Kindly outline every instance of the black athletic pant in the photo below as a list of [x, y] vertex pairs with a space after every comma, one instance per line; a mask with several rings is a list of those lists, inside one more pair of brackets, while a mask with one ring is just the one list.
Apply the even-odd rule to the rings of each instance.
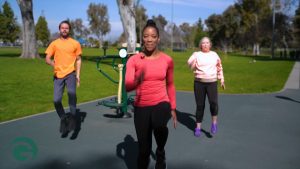
[[216, 116], [218, 113], [218, 99], [217, 82], [204, 82], [194, 81], [194, 93], [197, 107], [196, 108], [196, 121], [197, 123], [201, 123], [202, 122], [204, 113], [206, 96], [208, 96], [208, 100], [210, 105], [210, 111], [212, 116]]
[[168, 136], [168, 131], [167, 124], [171, 116], [171, 110], [169, 102], [162, 102], [154, 106], [138, 107], [134, 107], [134, 122], [138, 141], [139, 149], [138, 160], [137, 158], [138, 169], [147, 169], [150, 161], [150, 155], [152, 147], [152, 133], [153, 131], [157, 146], [157, 151], [163, 152]]

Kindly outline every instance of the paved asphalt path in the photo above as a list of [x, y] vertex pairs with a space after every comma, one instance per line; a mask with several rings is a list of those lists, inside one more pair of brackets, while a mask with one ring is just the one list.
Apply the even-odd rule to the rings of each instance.
[[[296, 169], [300, 168], [300, 89], [296, 87], [292, 89], [287, 88], [280, 92], [268, 94], [234, 95], [221, 94], [219, 98], [220, 105], [219, 120], [219, 130], [217, 134], [212, 136], [209, 132], [211, 123], [209, 111], [207, 106], [203, 123], [202, 137], [198, 138], [193, 137], [195, 104], [193, 92], [177, 92], [178, 115], [179, 123], [177, 129], [173, 128], [170, 120], [169, 125], [169, 136], [166, 149], [168, 169]], [[109, 118], [104, 115], [115, 115], [115, 110], [103, 106], [99, 106], [97, 101], [82, 104], [78, 106], [79, 110], [85, 117], [82, 123], [81, 129], [76, 139], [70, 140], [72, 133], [66, 138], [61, 138], [58, 131], [59, 119], [54, 111], [0, 124], [0, 169], [136, 169], [135, 161], [137, 154], [137, 141], [132, 118]], [[152, 169], [154, 164], [154, 156], [152, 156], [150, 167]], [[156, 146], [153, 138], [153, 153]]]

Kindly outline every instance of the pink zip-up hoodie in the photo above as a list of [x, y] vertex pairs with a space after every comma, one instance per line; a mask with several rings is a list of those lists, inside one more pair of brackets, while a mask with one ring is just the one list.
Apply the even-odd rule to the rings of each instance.
[[201, 79], [211, 81], [217, 81], [217, 79], [221, 80], [221, 82], [224, 82], [223, 69], [222, 67], [221, 60], [216, 52], [212, 51], [206, 52], [198, 51], [200, 52], [194, 52], [187, 62], [191, 69], [194, 70], [195, 78], [197, 79]]

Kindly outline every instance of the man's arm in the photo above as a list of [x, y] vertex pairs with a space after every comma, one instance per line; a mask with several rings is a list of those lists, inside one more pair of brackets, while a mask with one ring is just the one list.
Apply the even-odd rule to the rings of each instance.
[[80, 86], [80, 77], [81, 63], [81, 56], [79, 56], [81, 55], [77, 56], [76, 63], [76, 72], [77, 86]]
[[55, 61], [51, 60], [51, 55], [49, 54], [47, 54], [45, 60], [46, 64], [50, 65], [50, 66], [54, 67], [54, 62]]

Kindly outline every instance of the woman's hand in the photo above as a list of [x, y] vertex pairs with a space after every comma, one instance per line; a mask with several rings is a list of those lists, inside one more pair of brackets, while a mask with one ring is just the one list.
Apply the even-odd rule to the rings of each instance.
[[223, 82], [225, 81], [221, 82], [221, 86], [223, 89], [224, 91], [225, 89], [225, 82]]
[[136, 84], [137, 86], [141, 84], [143, 82], [144, 78], [144, 74], [145, 74], [143, 70], [136, 79]]
[[176, 130], [177, 124], [177, 118], [176, 111], [175, 110], [171, 110], [171, 113], [173, 121], [173, 126]]

